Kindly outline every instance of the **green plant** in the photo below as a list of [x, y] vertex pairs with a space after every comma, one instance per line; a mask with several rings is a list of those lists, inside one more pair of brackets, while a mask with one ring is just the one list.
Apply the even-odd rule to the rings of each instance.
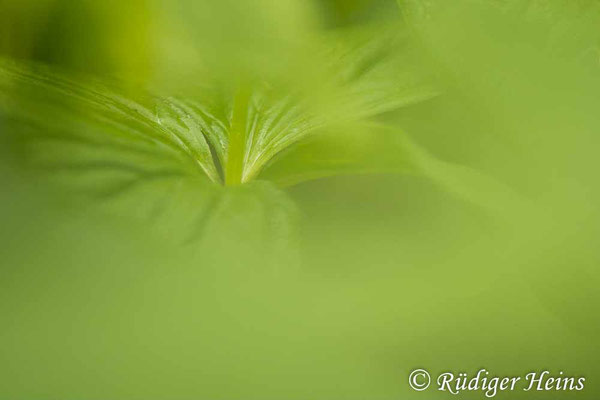
[[[307, 57], [299, 68], [290, 70], [260, 66], [242, 61], [236, 67], [230, 53], [221, 53], [228, 68], [222, 73], [222, 62], [199, 70], [197, 80], [172, 93], [164, 89], [142, 90], [104, 80], [81, 76], [34, 63], [5, 59], [0, 64], [0, 107], [7, 137], [28, 164], [52, 178], [117, 207], [122, 213], [147, 217], [165, 213], [168, 225], [180, 226], [186, 238], [198, 230], [193, 224], [206, 225], [228, 192], [237, 193], [226, 188], [261, 180], [281, 188], [324, 177], [347, 174], [386, 173], [412, 174], [431, 180], [453, 194], [498, 213], [506, 212], [506, 203], [517, 204], [520, 200], [506, 187], [471, 169], [438, 160], [410, 139], [398, 125], [379, 118], [407, 106], [434, 98], [440, 93], [433, 76], [426, 68], [419, 50], [413, 44], [404, 24], [393, 22], [380, 27], [369, 26], [321, 32], [302, 45], [302, 50], [281, 48], [269, 42], [256, 50], [271, 56]], [[271, 198], [277, 198], [269, 188]]]
[[[94, 0], [6, 0], [0, 9], [0, 170], [1, 183], [0, 341], [2, 396], [7, 398], [222, 399], [298, 399], [413, 398], [405, 377], [416, 365], [435, 371], [486, 366], [499, 373], [516, 374], [539, 367], [594, 377], [597, 294], [598, 254], [597, 116], [598, 72], [596, 0], [401, 0], [343, 0], [325, 0], [329, 17], [311, 15], [312, 0], [127, 0], [125, 8]], [[21, 13], [39, 16], [55, 13], [50, 29], [41, 22], [22, 24]], [[84, 11], [106, 23], [88, 26]], [[6, 51], [6, 37], [19, 51]], [[581, 396], [595, 396], [591, 385]]]

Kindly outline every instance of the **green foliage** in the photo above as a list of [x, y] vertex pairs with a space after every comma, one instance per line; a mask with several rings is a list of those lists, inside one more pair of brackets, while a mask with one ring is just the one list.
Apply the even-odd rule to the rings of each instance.
[[68, 0], [10, 0], [0, 3], [0, 216], [0, 357], [1, 398], [60, 398], [328, 399], [412, 398], [404, 374], [417, 365], [442, 370], [487, 366], [512, 375], [539, 367], [597, 377], [595, 335], [599, 259], [596, 243], [600, 225], [598, 171], [598, 5], [592, 0], [196, 0], [103, 2], [87, 0], [72, 6]]
[[[323, 36], [325, 47], [321, 52], [324, 62], [312, 92], [291, 89], [296, 85], [278, 86], [252, 78], [234, 88], [230, 84], [218, 86], [215, 79], [185, 95], [165, 96], [138, 90], [127, 90], [89, 78], [70, 76], [47, 67], [9, 60], [2, 61], [1, 76], [3, 115], [14, 143], [29, 162], [44, 172], [84, 187], [97, 197], [116, 196], [146, 187], [144, 201], [149, 202], [154, 198], [162, 199], [168, 188], [190, 180], [197, 182], [202, 193], [214, 192], [219, 184], [234, 185], [258, 179], [267, 179], [284, 186], [322, 177], [343, 174], [388, 173], [412, 173], [436, 179], [437, 171], [423, 166], [421, 160], [424, 153], [395, 127], [383, 128], [365, 122], [376, 116], [435, 96], [437, 92], [419, 66], [418, 53], [412, 50], [398, 26], [388, 26], [383, 29], [363, 28], [352, 31], [347, 30]], [[317, 91], [318, 82], [327, 87]]]

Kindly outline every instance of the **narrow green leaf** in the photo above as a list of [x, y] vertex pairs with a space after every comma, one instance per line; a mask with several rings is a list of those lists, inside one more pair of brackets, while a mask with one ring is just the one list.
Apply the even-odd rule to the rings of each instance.
[[227, 162], [225, 172], [225, 183], [228, 185], [237, 185], [242, 183], [243, 164], [245, 148], [248, 113], [248, 104], [250, 96], [250, 91], [245, 87], [241, 87], [235, 95], [234, 100], [229, 135], [229, 145], [227, 153]]

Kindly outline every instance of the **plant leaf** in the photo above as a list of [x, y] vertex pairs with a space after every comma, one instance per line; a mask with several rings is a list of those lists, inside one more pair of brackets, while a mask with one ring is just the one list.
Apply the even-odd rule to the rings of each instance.
[[[199, 126], [176, 101], [162, 100], [143, 93], [138, 101], [119, 94], [107, 86], [91, 80], [74, 80], [39, 66], [31, 66], [7, 60], [0, 60], [1, 109], [5, 119], [12, 126], [11, 135], [22, 145], [36, 147], [46, 143], [58, 153], [55, 161], [60, 164], [80, 163], [85, 159], [96, 164], [116, 158], [121, 166], [113, 164], [114, 169], [125, 169], [124, 164], [140, 167], [141, 153], [146, 156], [147, 166], [160, 164], [159, 160], [166, 161], [181, 173], [192, 173], [200, 169], [214, 181], [219, 179], [211, 157], [208, 144]], [[44, 159], [44, 166], [52, 167], [52, 162], [46, 158], [54, 152], [41, 149], [30, 153], [34, 158], [40, 156]], [[63, 153], [58, 150], [66, 142]]]
[[504, 217], [531, 209], [529, 203], [507, 186], [474, 169], [440, 160], [412, 141], [408, 135], [396, 128], [373, 123], [365, 123], [358, 126], [341, 128], [336, 131], [326, 132], [298, 145], [275, 160], [263, 173], [263, 177], [284, 186], [288, 186], [314, 179], [340, 175], [379, 173], [399, 173], [420, 176], [430, 180], [444, 190], [461, 199], [477, 205], [494, 215]]

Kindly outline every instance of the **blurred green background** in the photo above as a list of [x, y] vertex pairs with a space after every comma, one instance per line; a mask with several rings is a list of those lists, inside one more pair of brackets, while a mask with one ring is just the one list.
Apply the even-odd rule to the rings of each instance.
[[[140, 87], [184, 92], [208, 76], [227, 83], [250, 76], [305, 89], [305, 93], [319, 92], [322, 59], [312, 52], [324, 38], [367, 27], [401, 26], [419, 55], [417, 68], [432, 73], [440, 96], [376, 116], [377, 121], [397, 127], [438, 159], [477, 170], [515, 190], [530, 205], [522, 210], [499, 198], [496, 215], [433, 180], [414, 174], [349, 174], [308, 181], [282, 190], [260, 183], [220, 189], [229, 202], [209, 219], [198, 240], [187, 240], [179, 233], [201, 204], [176, 200], [173, 215], [152, 222], [135, 214], [150, 201], [140, 196], [124, 212], [81, 198], [22, 165], [13, 144], [14, 122], [0, 116], [0, 182], [0, 399], [441, 399], [453, 396], [432, 388], [417, 394], [406, 381], [411, 370], [424, 367], [434, 375], [446, 371], [474, 373], [484, 367], [495, 375], [519, 375], [542, 370], [587, 378], [583, 392], [500, 392], [497, 398], [598, 398], [600, 313], [598, 139], [599, 48], [598, 7], [595, 1], [444, 1], [328, 0], [186, 1], [3, 0], [0, 4], [0, 53], [3, 57], [47, 64], [65, 73], [100, 77], [133, 91]], [[463, 392], [461, 398], [485, 398], [481, 392]]]

